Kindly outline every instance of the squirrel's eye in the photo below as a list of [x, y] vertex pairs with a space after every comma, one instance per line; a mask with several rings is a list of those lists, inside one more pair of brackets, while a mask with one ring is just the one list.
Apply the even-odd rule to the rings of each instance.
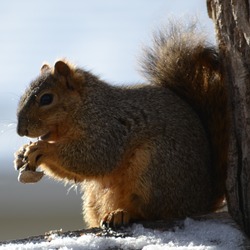
[[40, 99], [40, 104], [39, 102], [40, 106], [43, 106], [51, 104], [53, 100], [53, 95], [51, 94], [46, 94], [42, 95]]

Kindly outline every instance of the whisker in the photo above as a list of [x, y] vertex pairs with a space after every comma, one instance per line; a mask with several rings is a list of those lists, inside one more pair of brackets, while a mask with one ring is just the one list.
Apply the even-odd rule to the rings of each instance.
[[78, 193], [78, 185], [74, 183], [75, 184], [73, 184], [69, 187], [67, 191], [67, 196], [73, 188], [73, 190], [74, 190], [77, 195]]

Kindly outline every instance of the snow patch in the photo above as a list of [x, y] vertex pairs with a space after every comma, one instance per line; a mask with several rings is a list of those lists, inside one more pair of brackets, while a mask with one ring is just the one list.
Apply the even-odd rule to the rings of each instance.
[[88, 234], [77, 237], [61, 237], [55, 234], [50, 237], [50, 242], [31, 243], [23, 244], [11, 244], [0, 246], [0, 249], [7, 250], [43, 250], [47, 249], [74, 250], [97, 250], [95, 249], [105, 250], [116, 247], [120, 249], [135, 250], [139, 249], [148, 250], [163, 250], [167, 249], [176, 250], [222, 250], [235, 250], [242, 249], [241, 246], [243, 243], [244, 238], [241, 232], [234, 227], [228, 224], [224, 224], [215, 220], [207, 221], [197, 221], [187, 218], [184, 223], [184, 228], [177, 227], [170, 231], [162, 231], [144, 228], [141, 224], [135, 224], [131, 226], [131, 236], [122, 238], [123, 237], [111, 237], [97, 236], [93, 234]]

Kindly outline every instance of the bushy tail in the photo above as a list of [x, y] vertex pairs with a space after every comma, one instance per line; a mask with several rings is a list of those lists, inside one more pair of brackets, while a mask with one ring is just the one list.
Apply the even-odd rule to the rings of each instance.
[[220, 58], [215, 48], [208, 45], [204, 36], [199, 32], [197, 33], [196, 25], [191, 25], [187, 27], [171, 25], [167, 32], [160, 32], [155, 36], [153, 47], [145, 50], [145, 57], [142, 66], [147, 79], [153, 84], [167, 87], [173, 91], [192, 106], [199, 116], [208, 135], [212, 151], [212, 165], [213, 169], [212, 174], [214, 190], [214, 209], [220, 204], [225, 194], [225, 183], [227, 163], [229, 124], [227, 105], [227, 95], [224, 84], [221, 67]]

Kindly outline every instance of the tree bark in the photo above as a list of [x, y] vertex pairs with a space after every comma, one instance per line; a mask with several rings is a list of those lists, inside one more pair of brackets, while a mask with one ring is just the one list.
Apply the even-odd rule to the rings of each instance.
[[227, 199], [229, 211], [231, 215], [242, 228], [250, 237], [250, 79], [249, 75], [250, 65], [250, 0], [207, 0], [207, 6], [209, 17], [213, 19], [215, 27], [219, 49], [219, 53], [221, 54], [224, 73], [225, 84], [227, 84], [229, 95], [229, 106], [231, 121], [228, 170], [227, 175]]

